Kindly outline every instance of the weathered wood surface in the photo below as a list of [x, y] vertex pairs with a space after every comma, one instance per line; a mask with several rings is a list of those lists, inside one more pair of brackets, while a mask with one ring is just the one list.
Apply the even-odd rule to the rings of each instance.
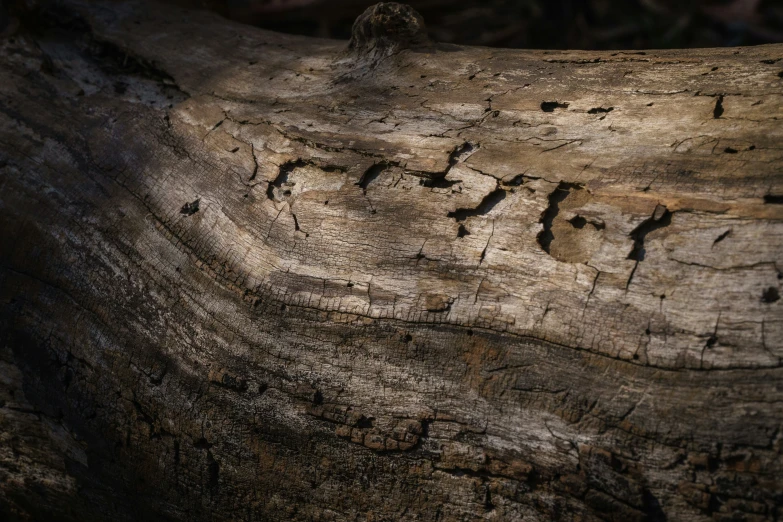
[[421, 21], [402, 8], [364, 17], [351, 45], [268, 33], [201, 13], [129, 3], [109, 7], [71, 2], [0, 40], [0, 347], [0, 512], [12, 520], [779, 520], [783, 501], [783, 316], [779, 299], [783, 250], [783, 47], [614, 53], [510, 51], [429, 44], [414, 30]]

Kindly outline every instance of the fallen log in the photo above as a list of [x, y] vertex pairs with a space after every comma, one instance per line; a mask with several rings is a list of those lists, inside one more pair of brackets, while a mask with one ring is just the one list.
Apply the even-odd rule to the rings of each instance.
[[9, 520], [779, 520], [783, 503], [783, 317], [780, 299], [783, 251], [783, 44], [750, 48], [628, 52], [560, 52], [468, 48], [427, 41], [422, 18], [405, 6], [381, 3], [358, 18], [350, 43], [269, 33], [207, 13], [135, 2], [106, 5], [68, 1], [6, 26], [0, 49], [0, 508]]

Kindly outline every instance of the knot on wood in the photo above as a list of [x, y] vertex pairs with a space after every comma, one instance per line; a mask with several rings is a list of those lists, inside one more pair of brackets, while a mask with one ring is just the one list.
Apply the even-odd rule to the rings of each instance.
[[423, 17], [410, 6], [393, 2], [379, 3], [366, 9], [356, 20], [353, 25], [351, 39], [349, 45], [350, 49], [363, 53], [368, 53], [375, 50], [390, 50], [404, 48], [409, 48], [425, 44], [428, 40], [424, 23]]

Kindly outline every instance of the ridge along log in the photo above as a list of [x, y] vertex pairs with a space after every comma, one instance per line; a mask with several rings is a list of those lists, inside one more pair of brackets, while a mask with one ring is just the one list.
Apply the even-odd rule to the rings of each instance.
[[428, 42], [422, 18], [405, 6], [383, 3], [359, 17], [350, 43], [269, 33], [203, 12], [139, 3], [100, 5], [73, 1], [30, 15], [6, 13], [0, 56], [0, 510], [8, 520], [612, 520], [633, 521], [780, 520], [783, 500], [783, 317], [780, 298], [783, 255], [783, 46], [648, 52], [564, 52], [469, 48]]

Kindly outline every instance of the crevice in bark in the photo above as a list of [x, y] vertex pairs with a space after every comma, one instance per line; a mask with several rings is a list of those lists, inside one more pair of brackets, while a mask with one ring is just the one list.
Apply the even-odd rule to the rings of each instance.
[[362, 175], [360, 179], [356, 184], [363, 190], [365, 194], [369, 186], [382, 172], [388, 168], [388, 164], [385, 162], [379, 162], [369, 167]]
[[200, 450], [208, 450], [212, 448], [213, 444], [208, 442], [204, 437], [201, 438], [193, 442], [193, 447]]
[[420, 180], [420, 185], [429, 188], [438, 188], [442, 189], [449, 188], [461, 182], [463, 180], [447, 180], [442, 177], [435, 178], [424, 178]]
[[652, 232], [670, 225], [673, 213], [659, 204], [655, 210], [652, 216], [644, 221], [639, 225], [630, 233], [630, 237], [634, 240], [634, 244], [630, 253], [628, 254], [627, 259], [639, 262], [644, 260], [646, 252], [644, 242], [647, 235]]
[[294, 222], [295, 230], [296, 231], [300, 231], [304, 233], [305, 237], [309, 237], [309, 233], [302, 231], [297, 218], [296, 213], [294, 213], [292, 209], [291, 211], [291, 215]]
[[425, 177], [420, 180], [420, 185], [430, 188], [449, 188], [456, 184], [461, 182], [461, 180], [446, 180], [445, 178], [456, 164], [463, 162], [473, 154], [477, 150], [478, 146], [468, 142], [464, 142], [463, 144], [455, 148], [449, 155], [446, 167], [444, 171], [433, 176], [428, 176], [424, 172]]
[[[533, 180], [540, 179], [539, 177], [531, 176], [524, 174], [518, 174], [508, 181], [503, 183], [505, 185], [511, 187], [516, 187], [520, 186], [524, 184], [526, 179]], [[535, 194], [535, 189], [529, 188], [530, 192]]]
[[484, 215], [488, 214], [499, 202], [506, 198], [506, 191], [502, 188], [497, 188], [484, 197], [477, 207], [473, 208], [459, 208], [454, 211], [448, 213], [446, 217], [453, 218], [458, 222], [464, 221], [469, 217]]
[[288, 183], [288, 177], [292, 171], [296, 168], [304, 167], [307, 163], [301, 159], [291, 160], [284, 163], [279, 167], [278, 174], [274, 180], [268, 183], [266, 194], [268, 198], [273, 201], [282, 201], [283, 198], [279, 197], [276, 191], [277, 190], [281, 189], [284, 184]]
[[644, 241], [647, 235], [656, 230], [669, 226], [671, 222], [672, 213], [662, 205], [657, 205], [652, 216], [644, 221], [631, 232], [630, 237], [634, 240], [633, 249], [628, 253], [627, 259], [636, 261], [627, 280], [625, 288], [628, 289], [632, 281], [640, 262], [644, 260], [646, 254]]
[[180, 213], [187, 216], [191, 216], [199, 211], [200, 199], [197, 199], [192, 202], [187, 202], [180, 208]]
[[210, 496], [216, 496], [219, 492], [219, 486], [220, 464], [215, 460], [211, 450], [207, 450], [207, 461], [208, 481]]
[[780, 298], [779, 290], [776, 287], [770, 286], [762, 292], [762, 302], [769, 304], [778, 301]]
[[545, 252], [550, 253], [550, 246], [555, 237], [551, 231], [554, 220], [559, 213], [559, 204], [566, 199], [572, 190], [581, 190], [582, 186], [577, 184], [560, 182], [553, 192], [551, 192], [548, 198], [549, 203], [542, 215], [540, 222], [543, 226], [543, 230], [538, 234], [537, 239], [539, 244]]
[[491, 241], [494, 235], [495, 227], [495, 222], [493, 219], [492, 224], [492, 230], [488, 239], [481, 253], [479, 261], [480, 266], [483, 262], [486, 256], [487, 251]]
[[575, 228], [578, 229], [583, 229], [585, 225], [589, 223], [591, 226], [597, 230], [605, 230], [605, 223], [594, 219], [589, 220], [582, 216], [577, 214], [577, 215], [567, 221]]
[[719, 95], [716, 100], [716, 102], [713, 111], [713, 119], [720, 119], [724, 112], [723, 103], [724, 97], [723, 95]]
[[724, 240], [730, 235], [731, 231], [731, 229], [729, 229], [719, 235], [714, 241], [713, 243], [713, 247]]
[[495, 509], [495, 505], [493, 504], [491, 495], [490, 486], [486, 484], [485, 489], [484, 508], [487, 513]]
[[569, 103], [565, 102], [552, 101], [548, 102], [542, 102], [540, 107], [543, 112], [553, 112], [557, 109], [564, 109], [569, 107]]

